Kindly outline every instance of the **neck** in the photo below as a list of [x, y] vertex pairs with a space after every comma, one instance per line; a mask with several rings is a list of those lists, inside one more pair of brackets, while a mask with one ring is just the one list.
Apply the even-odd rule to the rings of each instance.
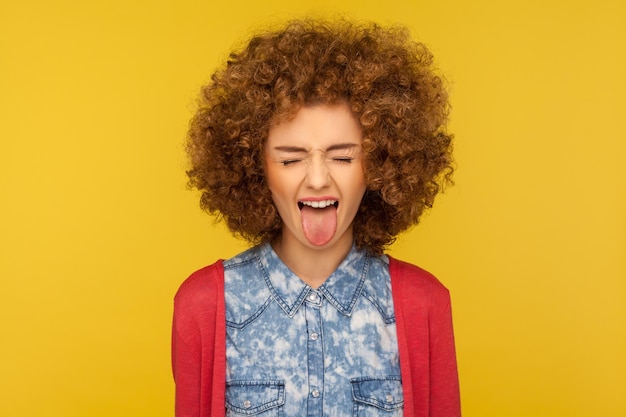
[[336, 242], [332, 246], [325, 248], [312, 248], [298, 244], [298, 242], [290, 242], [284, 235], [279, 238], [271, 245], [278, 256], [292, 272], [296, 274], [300, 279], [313, 288], [317, 288], [323, 284], [345, 258], [348, 254], [352, 246], [352, 237], [349, 233], [348, 235]]

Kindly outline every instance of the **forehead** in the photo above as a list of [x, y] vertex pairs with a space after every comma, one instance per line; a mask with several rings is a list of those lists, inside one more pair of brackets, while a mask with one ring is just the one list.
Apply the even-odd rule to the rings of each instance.
[[336, 142], [361, 144], [362, 138], [362, 128], [345, 102], [334, 104], [323, 104], [301, 107], [296, 111], [291, 119], [280, 122], [270, 127], [268, 134], [267, 143], [268, 147], [289, 145], [309, 148], [326, 144], [331, 145]]

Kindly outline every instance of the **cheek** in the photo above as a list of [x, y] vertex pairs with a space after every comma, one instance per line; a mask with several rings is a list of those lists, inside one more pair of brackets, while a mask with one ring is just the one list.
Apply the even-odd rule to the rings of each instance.
[[280, 180], [278, 175], [277, 174], [276, 169], [266, 165], [264, 170], [265, 172], [265, 178], [267, 185], [268, 188], [273, 195], [275, 191], [280, 185]]
[[354, 187], [358, 189], [359, 189], [361, 194], [364, 193], [367, 187], [365, 175], [365, 169], [363, 165], [361, 163], [355, 176]]
[[295, 187], [293, 184], [293, 178], [273, 171], [271, 169], [267, 171], [266, 179], [272, 199], [277, 207], [282, 202], [286, 201], [292, 198], [294, 193]]

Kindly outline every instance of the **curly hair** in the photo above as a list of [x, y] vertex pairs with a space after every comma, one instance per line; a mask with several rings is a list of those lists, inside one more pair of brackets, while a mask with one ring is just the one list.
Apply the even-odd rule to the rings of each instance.
[[432, 54], [423, 44], [412, 41], [406, 28], [396, 26], [382, 27], [374, 23], [361, 24], [345, 21], [298, 20], [288, 23], [283, 29], [255, 35], [241, 51], [231, 53], [225, 66], [214, 73], [209, 84], [203, 87], [197, 112], [191, 121], [186, 148], [191, 164], [188, 174], [190, 186], [202, 192], [200, 204], [203, 209], [225, 221], [231, 231], [254, 244], [273, 240], [281, 234], [282, 223], [265, 180], [263, 150], [270, 126], [292, 118], [301, 106], [347, 102], [362, 127], [366, 191], [353, 224], [355, 245], [378, 255], [401, 233], [417, 223], [424, 210], [432, 206], [435, 197], [443, 185], [452, 182], [452, 136], [445, 131], [449, 108], [448, 96], [441, 78], [434, 69]]

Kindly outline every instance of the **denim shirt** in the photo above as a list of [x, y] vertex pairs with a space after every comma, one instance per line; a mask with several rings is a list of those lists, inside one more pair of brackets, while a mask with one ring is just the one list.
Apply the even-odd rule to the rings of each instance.
[[371, 257], [353, 247], [348, 255], [323, 285], [316, 289], [307, 285], [284, 265], [268, 243], [251, 249], [224, 262], [226, 313], [226, 398], [227, 416], [372, 416], [401, 417], [403, 409], [403, 399], [395, 321], [387, 257]]

